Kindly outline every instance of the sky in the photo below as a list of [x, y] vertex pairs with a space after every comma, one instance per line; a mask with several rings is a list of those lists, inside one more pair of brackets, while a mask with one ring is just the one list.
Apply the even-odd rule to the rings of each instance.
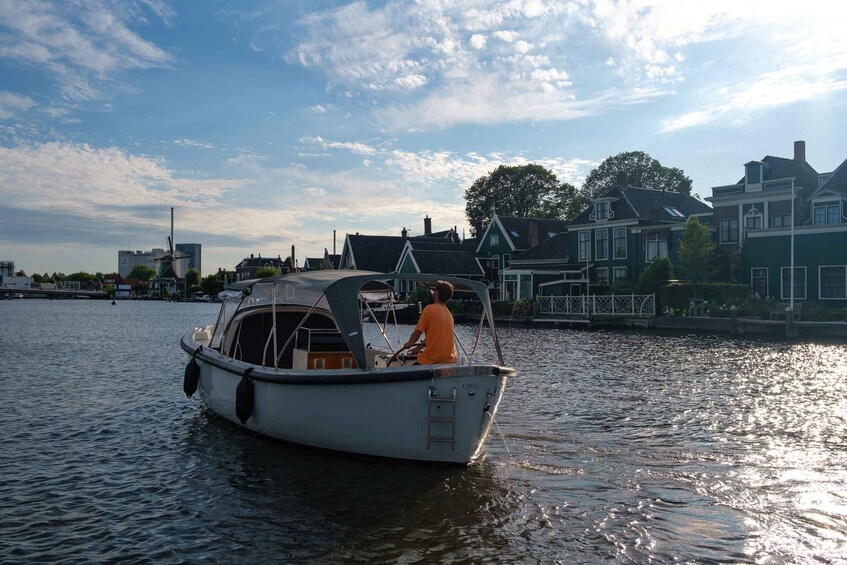
[[364, 1], [286, 0], [171, 2], [160, 0], [0, 0], [0, 258], [29, 273], [116, 272], [119, 250], [165, 248], [172, 206], [175, 210], [175, 241], [203, 244], [203, 274], [234, 266], [250, 253], [286, 257], [294, 244], [298, 261], [342, 249], [346, 233], [421, 235], [426, 215], [436, 231], [454, 227], [469, 236], [463, 194], [473, 181], [502, 165], [541, 164], [576, 186], [604, 159], [623, 151], [645, 151], [664, 165], [681, 168], [693, 181], [693, 192], [707, 198], [713, 186], [737, 183], [746, 162], [769, 155], [792, 157], [794, 140], [806, 140], [807, 161], [819, 172], [833, 171], [847, 156], [847, 2], [655, 0]]

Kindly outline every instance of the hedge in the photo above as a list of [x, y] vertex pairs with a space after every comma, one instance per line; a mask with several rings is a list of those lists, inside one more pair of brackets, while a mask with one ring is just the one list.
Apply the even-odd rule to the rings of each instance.
[[[697, 295], [699, 299], [703, 299], [714, 304], [730, 306], [735, 305], [739, 307], [750, 299], [752, 294], [752, 289], [750, 285], [743, 284], [711, 282], [697, 284]], [[693, 286], [689, 283], [676, 283], [661, 287], [658, 291], [658, 300], [662, 307], [687, 310], [690, 302], [694, 295]]]

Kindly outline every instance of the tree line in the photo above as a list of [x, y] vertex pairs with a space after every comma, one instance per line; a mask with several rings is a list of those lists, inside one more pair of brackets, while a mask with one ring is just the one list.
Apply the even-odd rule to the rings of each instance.
[[589, 204], [590, 200], [616, 187], [635, 187], [670, 191], [690, 195], [693, 181], [679, 168], [665, 166], [642, 151], [631, 151], [608, 157], [589, 173], [582, 187], [578, 188], [568, 182], [560, 182], [553, 172], [538, 164], [515, 166], [500, 165], [492, 172], [477, 179], [465, 192], [467, 218], [474, 234], [479, 236], [490, 222], [494, 212], [503, 216], [546, 218], [572, 220]]

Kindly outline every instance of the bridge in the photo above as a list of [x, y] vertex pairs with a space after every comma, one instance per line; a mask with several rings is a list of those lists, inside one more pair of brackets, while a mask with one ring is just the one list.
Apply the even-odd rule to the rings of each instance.
[[0, 299], [10, 298], [14, 295], [33, 296], [45, 296], [48, 298], [80, 298], [82, 297], [94, 299], [106, 299], [111, 298], [109, 294], [102, 290], [91, 290], [53, 289], [27, 288], [5, 287], [0, 287]]

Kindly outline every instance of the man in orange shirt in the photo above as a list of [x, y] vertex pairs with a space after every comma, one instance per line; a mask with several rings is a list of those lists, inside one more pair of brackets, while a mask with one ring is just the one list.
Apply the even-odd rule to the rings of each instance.
[[456, 354], [454, 338], [454, 321], [452, 315], [446, 305], [453, 296], [453, 287], [449, 282], [439, 281], [433, 292], [433, 303], [425, 307], [415, 328], [408, 341], [402, 346], [398, 352], [408, 349], [415, 345], [422, 334], [425, 335], [424, 349], [419, 355], [418, 360], [419, 364], [456, 363]]

